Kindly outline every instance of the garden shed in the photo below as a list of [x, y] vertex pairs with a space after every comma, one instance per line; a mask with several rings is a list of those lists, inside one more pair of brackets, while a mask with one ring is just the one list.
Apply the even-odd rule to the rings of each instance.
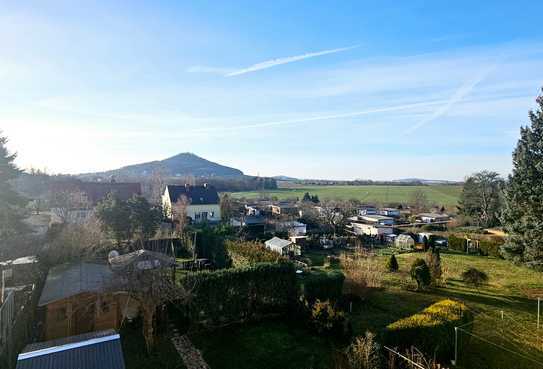
[[411, 235], [407, 234], [400, 234], [395, 240], [395, 246], [402, 249], [410, 249], [414, 248], [415, 244], [415, 241]]

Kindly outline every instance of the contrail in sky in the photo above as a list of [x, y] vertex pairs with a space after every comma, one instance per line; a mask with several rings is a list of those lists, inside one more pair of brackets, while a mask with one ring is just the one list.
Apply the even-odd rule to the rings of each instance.
[[276, 121], [264, 122], [260, 123], [232, 126], [212, 127], [193, 130], [189, 132], [195, 133], [202, 132], [225, 131], [241, 130], [246, 129], [260, 128], [274, 126], [292, 125], [293, 124], [325, 120], [346, 118], [350, 118], [379, 113], [406, 110], [421, 107], [441, 105], [447, 102], [446, 100], [436, 100], [434, 101], [430, 101], [408, 104], [369, 109], [361, 111], [327, 115], [316, 116], [310, 117]]
[[465, 82], [462, 86], [456, 90], [454, 94], [448, 99], [444, 105], [440, 107], [429, 116], [421, 120], [410, 127], [404, 133], [409, 134], [444, 115], [450, 110], [452, 106], [461, 101], [480, 83], [487, 78], [489, 74], [497, 68], [498, 64], [497, 62], [488, 68], [487, 68], [480, 73], [474, 78]]
[[226, 77], [231, 77], [266, 69], [276, 66], [290, 63], [324, 55], [336, 53], [345, 51], [357, 48], [360, 45], [353, 45], [355, 46], [325, 50], [317, 52], [307, 53], [300, 55], [280, 58], [269, 60], [252, 65], [245, 68], [241, 69], [225, 74]]

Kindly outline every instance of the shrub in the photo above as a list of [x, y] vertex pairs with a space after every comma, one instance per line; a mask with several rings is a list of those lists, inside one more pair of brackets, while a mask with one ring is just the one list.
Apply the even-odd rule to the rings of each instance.
[[422, 290], [429, 286], [431, 282], [431, 275], [429, 267], [423, 259], [417, 258], [413, 263], [411, 267], [410, 274], [412, 278], [417, 282], [417, 290]]
[[317, 300], [326, 300], [337, 301], [342, 295], [345, 276], [339, 271], [311, 271], [310, 273], [303, 277], [301, 284], [302, 293], [306, 299], [310, 302]]
[[428, 267], [430, 271], [431, 279], [434, 284], [439, 281], [440, 281], [442, 276], [441, 263], [440, 253], [439, 249], [435, 248], [429, 248], [427, 254], [426, 258]]
[[296, 304], [297, 284], [295, 270], [291, 263], [277, 263], [275, 264], [258, 264], [252, 267], [224, 269], [217, 271], [203, 271], [187, 274], [181, 282], [187, 290], [191, 292], [190, 303], [187, 310], [188, 317], [194, 322], [199, 322], [209, 325], [221, 324], [240, 321], [268, 314], [275, 314], [287, 312]]
[[467, 284], [474, 285], [472, 286], [478, 287], [487, 282], [488, 281], [488, 277], [486, 273], [475, 268], [471, 267], [462, 273], [462, 280]]
[[264, 262], [272, 263], [287, 260], [279, 254], [267, 249], [260, 242], [242, 241], [226, 241], [226, 249], [234, 267], [245, 267]]
[[343, 332], [345, 317], [344, 313], [334, 308], [333, 304], [328, 300], [324, 301], [316, 300], [311, 309], [311, 322], [313, 326], [319, 334], [330, 334], [340, 336]]
[[449, 235], [448, 240], [448, 245], [449, 249], [465, 252], [466, 250], [466, 240], [463, 238], [458, 237], [454, 235]]
[[393, 253], [387, 261], [386, 266], [386, 267], [388, 271], [393, 272], [397, 272], [399, 269], [399, 265], [396, 258], [394, 254]]
[[[451, 300], [442, 300], [430, 306], [421, 312], [406, 318], [397, 321], [387, 326], [385, 333], [385, 342], [393, 347], [406, 348], [414, 346], [429, 356], [434, 356], [442, 362], [448, 361], [452, 357], [454, 348], [454, 327], [467, 324], [473, 320], [473, 316], [468, 309], [463, 303]], [[466, 327], [463, 329], [470, 329]]]
[[503, 258], [502, 257], [499, 250], [500, 248], [504, 243], [503, 239], [497, 238], [490, 238], [488, 239], [483, 239], [479, 241], [479, 251], [481, 255], [487, 256], [491, 256], [499, 258]]
[[381, 347], [375, 339], [375, 334], [367, 331], [364, 336], [357, 337], [351, 345], [347, 348], [346, 353], [347, 360], [349, 364], [349, 369], [378, 369], [382, 367]]

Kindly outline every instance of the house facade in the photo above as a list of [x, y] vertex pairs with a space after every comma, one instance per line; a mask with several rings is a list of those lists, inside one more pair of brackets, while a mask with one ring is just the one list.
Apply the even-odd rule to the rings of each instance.
[[373, 237], [383, 237], [389, 235], [393, 233], [393, 228], [388, 226], [384, 226], [376, 223], [372, 224], [366, 223], [352, 223], [353, 231], [356, 235], [365, 235]]
[[179, 209], [183, 208], [186, 216], [196, 223], [207, 222], [219, 222], [221, 218], [220, 201], [219, 196], [215, 188], [206, 184], [199, 186], [193, 186], [188, 184], [183, 186], [179, 185], [167, 185], [162, 198], [162, 203], [165, 213], [169, 218], [173, 219]]

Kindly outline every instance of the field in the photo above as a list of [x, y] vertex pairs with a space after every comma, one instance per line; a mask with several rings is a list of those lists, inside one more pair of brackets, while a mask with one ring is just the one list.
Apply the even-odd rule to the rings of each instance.
[[280, 200], [302, 198], [307, 191], [312, 195], [316, 195], [322, 200], [334, 199], [341, 200], [345, 200], [356, 199], [364, 202], [381, 204], [398, 203], [409, 203], [414, 192], [420, 190], [424, 192], [430, 204], [443, 205], [447, 207], [456, 206], [463, 186], [451, 185], [409, 186], [392, 186], [378, 185], [356, 186], [315, 186], [307, 186], [291, 188], [280, 188], [275, 190], [240, 192], [232, 193], [232, 197], [239, 198], [253, 199], [263, 197], [273, 198], [275, 197]]
[[[414, 259], [425, 255], [412, 253], [397, 256], [400, 267], [399, 273], [383, 273], [384, 284], [382, 289], [375, 290], [352, 317], [355, 332], [360, 335], [368, 329], [379, 334], [391, 322], [418, 312], [433, 303], [445, 298], [450, 298], [464, 301], [476, 316], [472, 333], [482, 339], [471, 337], [467, 346], [459, 352], [459, 361], [462, 368], [492, 368], [499, 369], [514, 368], [518, 369], [543, 368], [543, 326], [538, 333], [536, 327], [537, 303], [532, 296], [535, 291], [543, 292], [543, 274], [523, 267], [515, 266], [506, 261], [493, 258], [452, 253], [442, 253], [442, 267], [447, 281], [445, 286], [421, 293], [412, 291], [406, 288], [406, 283], [410, 283], [409, 268]], [[489, 277], [489, 283], [479, 288], [466, 285], [460, 280], [460, 275], [468, 267], [474, 267], [487, 273]], [[469, 336], [461, 332], [459, 339], [466, 343]], [[500, 349], [481, 339], [503, 346], [508, 350]], [[386, 256], [378, 257], [380, 265], [384, 265]]]

